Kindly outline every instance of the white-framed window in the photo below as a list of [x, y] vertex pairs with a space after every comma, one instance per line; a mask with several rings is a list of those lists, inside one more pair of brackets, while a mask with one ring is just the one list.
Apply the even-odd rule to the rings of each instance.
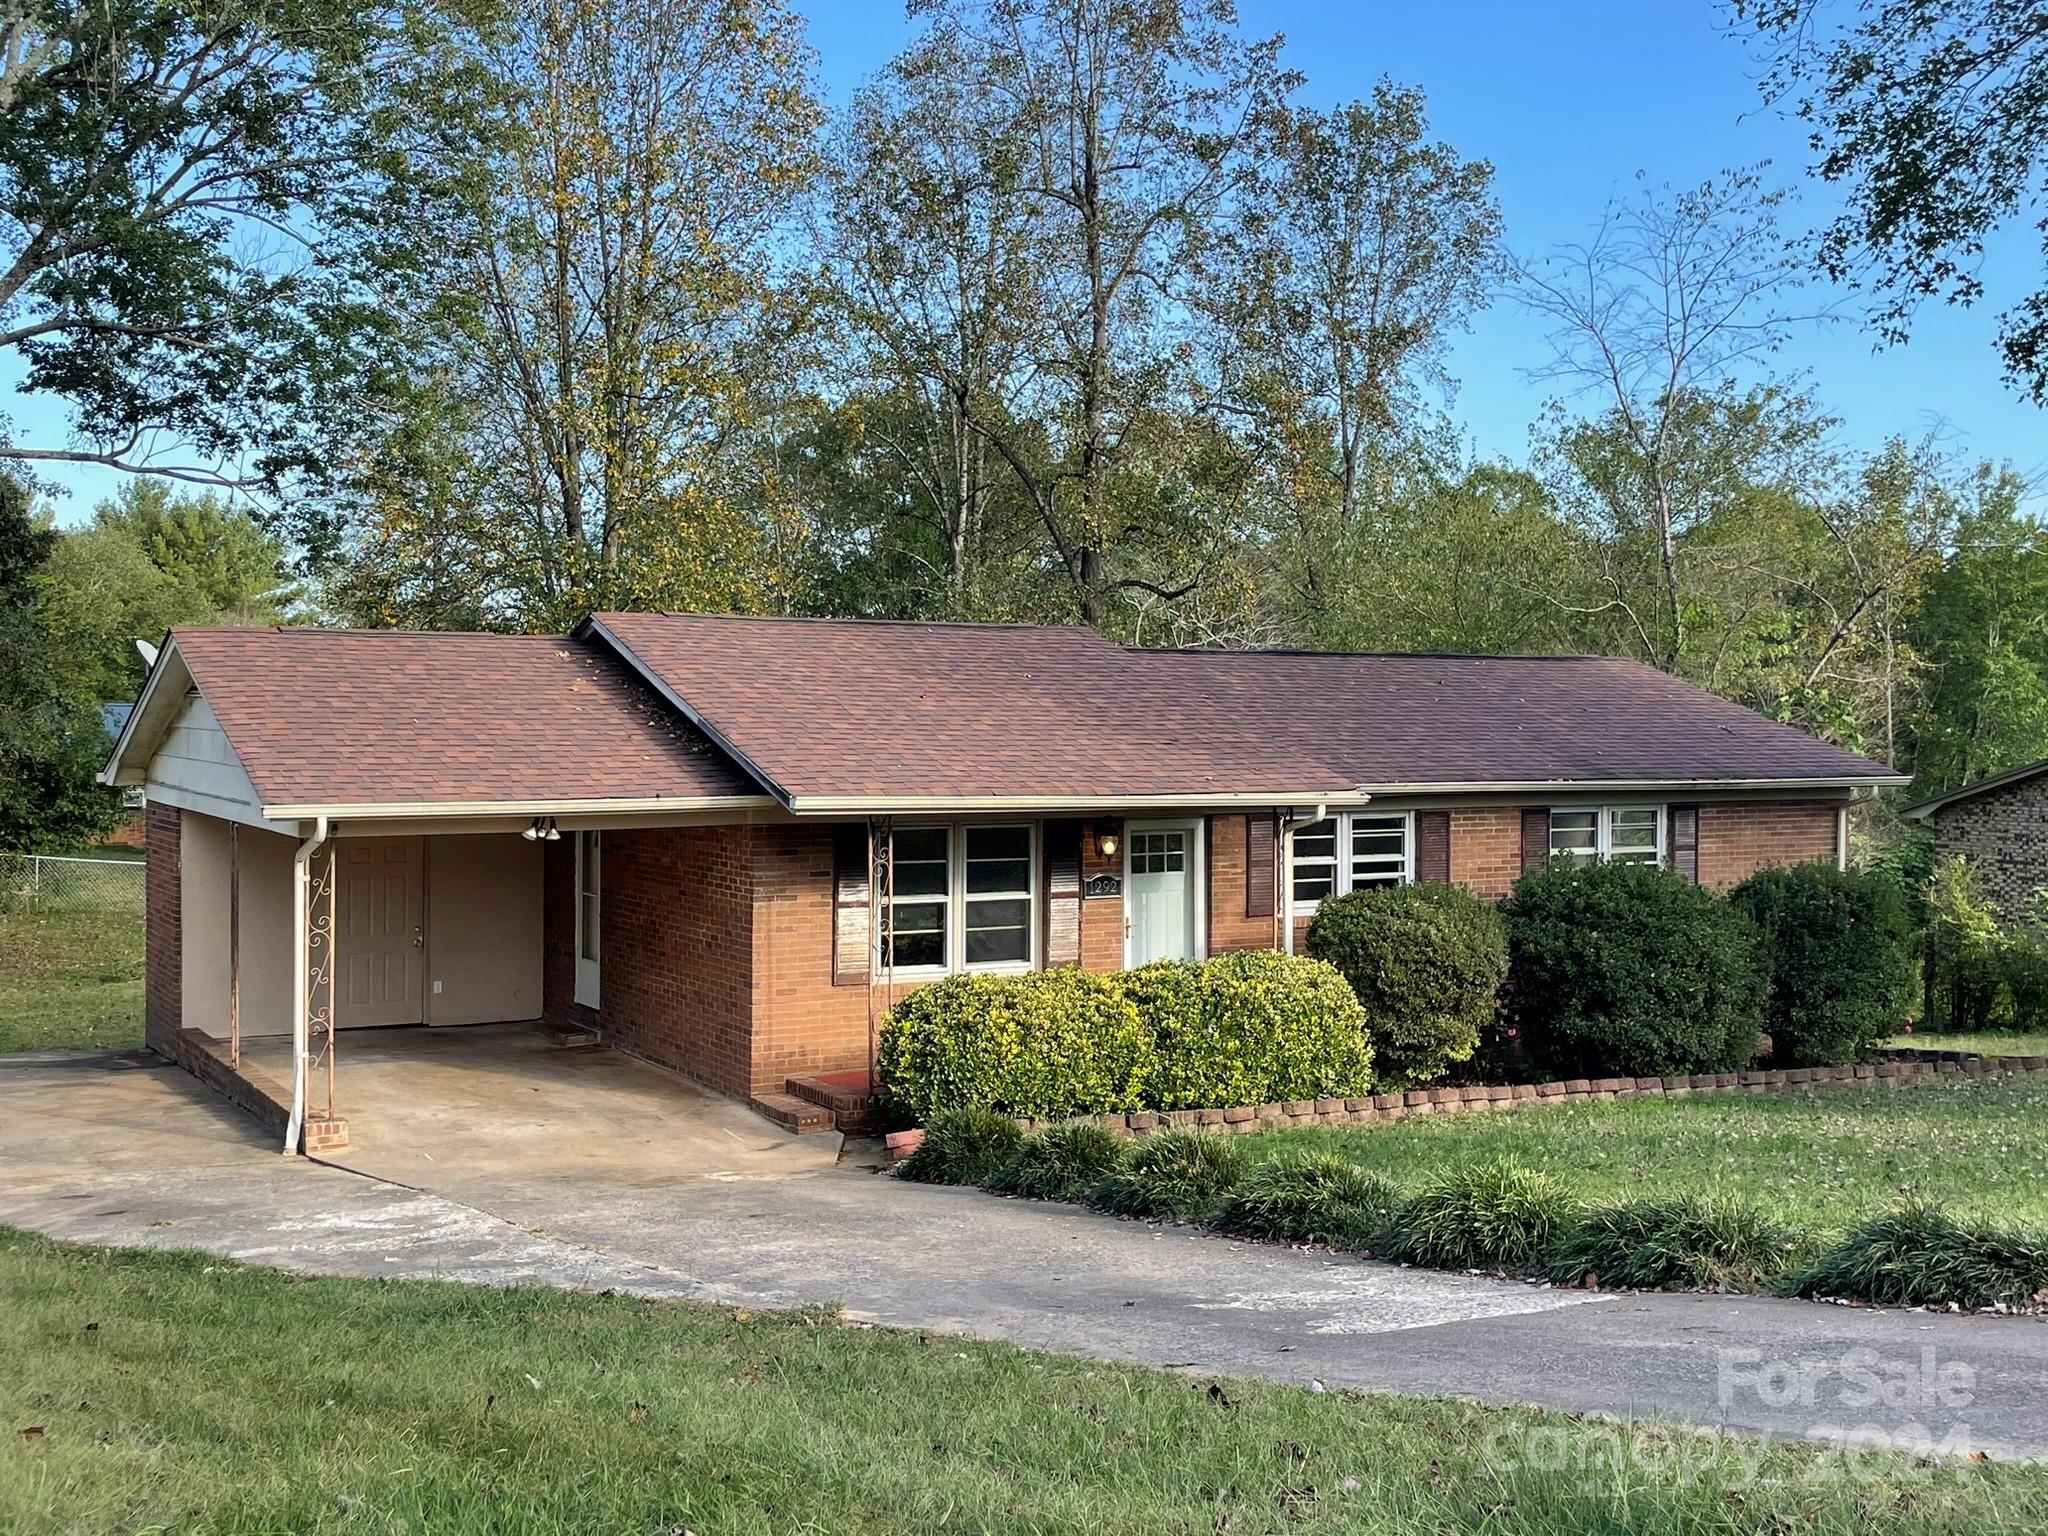
[[1552, 857], [1566, 857], [1581, 865], [1603, 858], [1616, 862], [1658, 865], [1663, 862], [1665, 846], [1665, 814], [1663, 806], [1630, 806], [1588, 807], [1554, 807], [1550, 813], [1550, 849]]
[[1036, 897], [1039, 886], [1037, 832], [1031, 823], [967, 824], [907, 825], [894, 829], [892, 882], [878, 937], [877, 965], [898, 975], [939, 975], [958, 970], [1024, 970], [1037, 963]]
[[1405, 812], [1358, 812], [1329, 818], [1297, 828], [1292, 836], [1292, 900], [1296, 915], [1311, 913], [1324, 898], [1352, 890], [1405, 884], [1413, 879], [1412, 815]]

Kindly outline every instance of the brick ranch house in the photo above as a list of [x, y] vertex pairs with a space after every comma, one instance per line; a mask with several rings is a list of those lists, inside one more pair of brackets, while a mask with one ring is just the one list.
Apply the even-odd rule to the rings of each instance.
[[346, 1141], [334, 1090], [352, 1029], [536, 1020], [648, 1059], [797, 1127], [818, 1119], [790, 1082], [867, 1069], [873, 1023], [902, 992], [951, 971], [1124, 965], [1259, 946], [1295, 947], [1318, 901], [1357, 886], [1443, 880], [1498, 898], [1528, 865], [1555, 856], [1653, 861], [1720, 889], [1766, 864], [1842, 858], [1849, 802], [1902, 780], [1890, 771], [1644, 667], [1618, 659], [1162, 651], [1122, 648], [1085, 629], [598, 614], [567, 637], [307, 630], [174, 630], [102, 775], [148, 795], [147, 1041], [314, 1150]]
[[1967, 785], [1908, 807], [1903, 814], [1929, 825], [1940, 857], [1962, 856], [1977, 870], [1985, 893], [2010, 923], [2027, 919], [2039, 895], [2048, 888], [2048, 758]]

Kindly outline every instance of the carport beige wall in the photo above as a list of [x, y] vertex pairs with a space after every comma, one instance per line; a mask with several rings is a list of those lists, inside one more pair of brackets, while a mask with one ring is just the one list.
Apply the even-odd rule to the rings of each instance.
[[426, 1017], [436, 1025], [532, 1020], [542, 1016], [543, 932], [542, 845], [511, 833], [433, 836], [425, 839], [428, 955]]
[[[181, 890], [181, 1015], [184, 1025], [221, 1039], [229, 1035], [231, 978], [231, 868], [229, 823], [213, 817], [185, 812], [179, 822]], [[292, 952], [292, 841], [283, 836], [247, 826], [239, 828], [241, 1030], [246, 1037], [291, 1032]]]

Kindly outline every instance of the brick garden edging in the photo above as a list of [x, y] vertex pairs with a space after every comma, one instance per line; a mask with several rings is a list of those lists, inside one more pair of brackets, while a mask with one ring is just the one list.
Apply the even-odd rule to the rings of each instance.
[[[2048, 1056], [1986, 1058], [1945, 1052], [1936, 1060], [1912, 1059], [1937, 1053], [1913, 1052], [1867, 1064], [1657, 1077], [1582, 1079], [1536, 1084], [1422, 1088], [1343, 1099], [1332, 1098], [1230, 1108], [1132, 1112], [1082, 1116], [1119, 1136], [1146, 1136], [1161, 1130], [1183, 1128], [1240, 1133], [1319, 1126], [1350, 1126], [1389, 1122], [1416, 1115], [1472, 1113], [1641, 1097], [1750, 1094], [1829, 1087], [1875, 1088], [1934, 1079], [2048, 1071]], [[1017, 1123], [1027, 1133], [1057, 1122], [1025, 1118]]]

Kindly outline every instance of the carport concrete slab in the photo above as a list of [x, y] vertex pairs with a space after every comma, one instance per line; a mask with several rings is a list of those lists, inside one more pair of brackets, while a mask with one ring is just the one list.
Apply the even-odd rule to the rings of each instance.
[[[349, 1122], [349, 1147], [321, 1159], [367, 1175], [479, 1201], [494, 1189], [539, 1175], [580, 1183], [649, 1189], [691, 1180], [768, 1178], [819, 1171], [835, 1164], [842, 1139], [836, 1132], [796, 1137], [741, 1106], [673, 1074], [610, 1049], [560, 1046], [535, 1025], [513, 1024], [344, 1030], [336, 1043], [336, 1111]], [[289, 1079], [289, 1041], [272, 1038], [245, 1045], [245, 1053]]]

